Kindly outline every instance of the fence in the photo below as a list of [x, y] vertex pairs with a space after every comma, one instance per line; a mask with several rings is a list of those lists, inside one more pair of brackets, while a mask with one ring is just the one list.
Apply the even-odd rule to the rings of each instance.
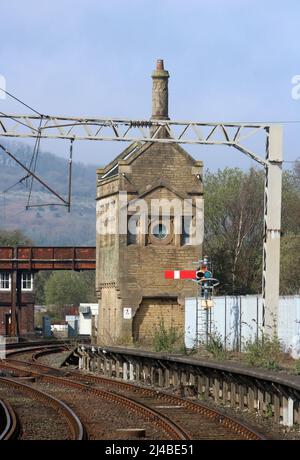
[[[261, 296], [255, 295], [248, 295], [246, 296], [229, 296], [215, 297], [211, 318], [211, 330], [217, 332], [221, 336], [225, 348], [230, 350], [242, 351], [247, 340], [254, 340], [260, 334], [262, 326], [262, 301]], [[295, 357], [300, 357], [300, 296], [280, 296], [278, 314], [276, 321], [278, 336], [282, 345], [283, 350], [291, 354]], [[185, 345], [190, 348], [197, 342], [197, 329], [199, 332], [199, 323], [197, 328], [197, 318], [201, 315], [197, 315], [196, 298], [187, 298], [185, 304]], [[199, 339], [205, 340], [204, 336]]]

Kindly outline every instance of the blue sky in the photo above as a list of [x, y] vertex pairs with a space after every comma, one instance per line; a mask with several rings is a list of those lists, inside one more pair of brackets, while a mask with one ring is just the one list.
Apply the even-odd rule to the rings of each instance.
[[[292, 76], [300, 74], [300, 2], [296, 0], [108, 0], [26, 0], [1, 0], [0, 74], [5, 76], [8, 90], [44, 113], [67, 115], [89, 115], [105, 117], [149, 118], [151, 113], [151, 74], [157, 58], [163, 58], [170, 73], [169, 96], [169, 116], [175, 120], [220, 121], [263, 121], [300, 120], [300, 101], [291, 98]], [[254, 163], [231, 149], [198, 146], [186, 149], [212, 169], [228, 166], [248, 167]], [[80, 142], [75, 147], [75, 159], [101, 165], [111, 160], [121, 149], [120, 144]], [[300, 124], [285, 124], [284, 160], [293, 160], [300, 156]], [[67, 144], [59, 141], [49, 142], [44, 141], [41, 148], [63, 155], [67, 154]], [[0, 102], [0, 111], [21, 112], [25, 109], [8, 100]]]

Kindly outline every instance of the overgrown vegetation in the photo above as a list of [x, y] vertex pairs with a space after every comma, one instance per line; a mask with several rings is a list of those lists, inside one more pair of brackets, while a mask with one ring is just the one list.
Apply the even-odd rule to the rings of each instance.
[[33, 244], [32, 240], [25, 235], [22, 231], [18, 230], [10, 230], [12, 231], [4, 230], [0, 230], [0, 246], [10, 247], [31, 245]]
[[256, 339], [247, 341], [245, 345], [245, 359], [248, 364], [253, 366], [266, 368], [267, 369], [274, 370], [279, 369], [279, 363], [281, 352], [281, 347], [280, 342], [276, 334], [272, 336], [267, 335], [262, 331], [260, 335]]
[[210, 353], [213, 357], [214, 358], [218, 360], [224, 360], [228, 359], [229, 353], [225, 350], [221, 334], [215, 331], [216, 332], [210, 333], [208, 338], [208, 342], [205, 346], [206, 351]]
[[300, 359], [298, 359], [294, 365], [293, 371], [294, 375], [298, 375], [299, 377], [300, 373]]
[[177, 330], [173, 323], [171, 325], [169, 329], [166, 328], [163, 317], [161, 318], [158, 326], [155, 326], [154, 330], [153, 343], [154, 350], [157, 352], [164, 351], [168, 352], [172, 352], [179, 348], [179, 349], [183, 347], [183, 336]]

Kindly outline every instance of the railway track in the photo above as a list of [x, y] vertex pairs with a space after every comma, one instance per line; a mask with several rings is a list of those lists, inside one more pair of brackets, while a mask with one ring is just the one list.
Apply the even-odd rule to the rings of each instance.
[[[51, 414], [47, 413], [46, 424], [50, 429], [52, 428], [51, 423], [53, 421], [52, 425], [58, 425], [57, 415], [61, 420], [60, 425], [66, 425], [68, 434], [65, 439], [82, 440], [86, 438], [85, 428], [78, 417], [70, 407], [62, 401], [50, 395], [43, 391], [33, 388], [28, 384], [23, 382], [17, 381], [13, 378], [5, 377], [0, 377], [1, 391], [3, 391], [3, 387], [6, 387], [8, 391], [7, 395], [16, 399], [16, 394], [18, 395], [26, 396], [25, 400], [31, 407], [37, 401], [42, 404], [39, 404], [38, 411], [46, 407], [51, 408], [52, 409]], [[9, 427], [8, 432], [3, 439], [11, 439], [16, 436], [17, 428], [18, 427], [16, 414], [10, 410], [8, 420]], [[24, 410], [24, 397], [22, 400]], [[9, 404], [7, 407], [12, 409]], [[23, 425], [23, 433], [25, 427]]]
[[[65, 371], [36, 362], [37, 358], [44, 355], [58, 350], [53, 347], [49, 350], [42, 349], [29, 351], [35, 353], [30, 357], [34, 362], [23, 361], [11, 359], [4, 365], [8, 371], [34, 376], [40, 381], [56, 383], [88, 392], [105, 400], [124, 407], [150, 421], [154, 422], [156, 426], [164, 431], [169, 439], [246, 439], [257, 440], [266, 438], [254, 429], [203, 404], [176, 396], [169, 393], [139, 386], [125, 382], [104, 377], [82, 374], [76, 371]], [[179, 428], [184, 425], [184, 430]]]
[[[184, 440], [190, 439], [189, 434], [168, 417], [163, 415], [154, 409], [147, 406], [141, 402], [136, 401], [131, 398], [102, 389], [98, 388], [93, 388], [90, 386], [73, 380], [68, 377], [62, 377], [63, 374], [56, 369], [45, 366], [15, 360], [10, 364], [0, 364], [1, 368], [12, 372], [15, 377], [18, 375], [26, 378], [32, 376], [36, 379], [36, 383], [40, 385], [44, 383], [51, 384], [52, 388], [57, 387], [65, 387], [68, 389], [76, 390], [78, 395], [78, 390], [83, 394], [85, 399], [88, 395], [89, 402], [96, 398], [98, 398], [110, 404], [112, 403], [117, 407], [123, 409], [125, 414], [129, 411], [146, 421], [155, 426], [158, 432], [162, 432], [167, 439]], [[71, 392], [75, 396], [75, 391]], [[39, 369], [34, 371], [33, 368]], [[64, 396], [67, 397], [66, 393]]]
[[9, 440], [16, 439], [18, 435], [19, 429], [19, 425], [16, 413], [13, 408], [9, 402], [4, 400], [0, 400], [0, 440]]

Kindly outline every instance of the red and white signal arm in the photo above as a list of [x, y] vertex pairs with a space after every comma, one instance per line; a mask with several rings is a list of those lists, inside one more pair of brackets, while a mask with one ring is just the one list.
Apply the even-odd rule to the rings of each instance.
[[126, 307], [124, 308], [123, 309], [123, 318], [126, 319], [132, 319], [132, 308], [130, 307]]
[[196, 271], [194, 270], [169, 270], [165, 271], [165, 279], [175, 279], [173, 280], [182, 279], [195, 279], [196, 277]]

